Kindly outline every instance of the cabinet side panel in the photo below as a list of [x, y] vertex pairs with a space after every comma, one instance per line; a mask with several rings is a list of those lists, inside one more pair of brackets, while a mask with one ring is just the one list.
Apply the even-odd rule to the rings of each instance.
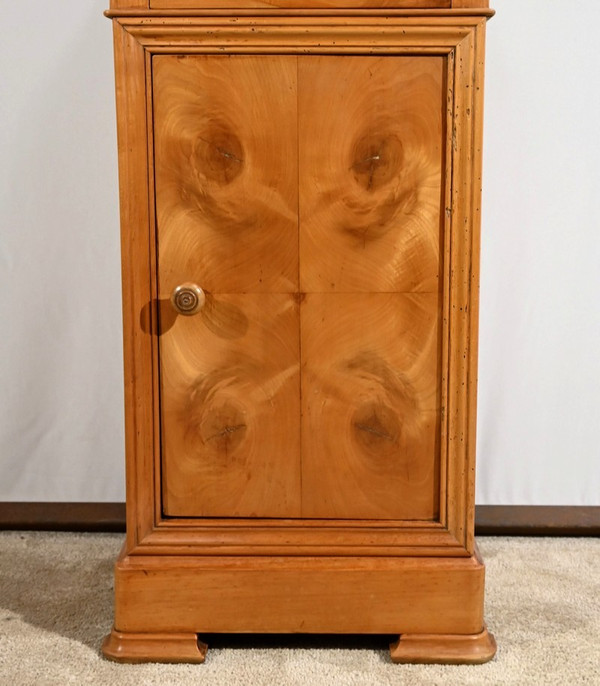
[[476, 426], [477, 362], [479, 283], [480, 210], [481, 180], [483, 41], [486, 21], [482, 20], [457, 47], [455, 61], [454, 144], [451, 246], [450, 257], [450, 301], [449, 322], [450, 332], [448, 402], [448, 469], [447, 484], [448, 528], [469, 553], [474, 549], [475, 436]]
[[132, 549], [141, 538], [152, 529], [154, 518], [154, 387], [152, 319], [151, 264], [147, 144], [145, 51], [135, 38], [113, 20], [118, 136], [123, 304], [125, 406], [126, 464], [128, 549]]
[[466, 534], [466, 548], [471, 554], [475, 549], [474, 531], [475, 523], [475, 484], [477, 409], [479, 328], [480, 253], [481, 235], [482, 160], [485, 51], [486, 22], [481, 22], [475, 30], [475, 56], [473, 103], [474, 114], [473, 129], [473, 162], [474, 166], [472, 191], [473, 224], [471, 250], [470, 326], [469, 339], [470, 343], [469, 396], [468, 406], [469, 418], [469, 458], [471, 467], [467, 493]]

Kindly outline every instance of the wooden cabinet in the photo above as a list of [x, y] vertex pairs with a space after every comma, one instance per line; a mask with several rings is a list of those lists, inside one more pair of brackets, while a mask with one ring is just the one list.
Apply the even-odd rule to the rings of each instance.
[[215, 632], [398, 633], [401, 639], [390, 648], [393, 661], [481, 662], [493, 657], [495, 646], [482, 621], [484, 569], [473, 539], [478, 266], [483, 53], [487, 3], [452, 0], [288, 2], [164, 0], [112, 2], [116, 61], [122, 228], [127, 465], [127, 540], [116, 567], [115, 627], [103, 646], [105, 655], [120, 660], [203, 661], [206, 649], [198, 637]]

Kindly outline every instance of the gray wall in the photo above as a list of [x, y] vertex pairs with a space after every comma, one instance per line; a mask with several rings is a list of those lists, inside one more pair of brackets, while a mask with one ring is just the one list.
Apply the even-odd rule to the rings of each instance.
[[[124, 499], [121, 328], [115, 123], [110, 22], [101, 16], [108, 0], [64, 0], [57, 2], [0, 0], [4, 36], [0, 48], [0, 314], [3, 325], [0, 340], [0, 500], [115, 501]], [[600, 451], [596, 430], [600, 416], [596, 403], [600, 392], [600, 192], [600, 129], [598, 125], [600, 54], [595, 46], [600, 16], [599, 0], [579, 0], [576, 12], [563, 0], [497, 0], [497, 15], [489, 25], [486, 97], [477, 499], [478, 503], [600, 505]]]

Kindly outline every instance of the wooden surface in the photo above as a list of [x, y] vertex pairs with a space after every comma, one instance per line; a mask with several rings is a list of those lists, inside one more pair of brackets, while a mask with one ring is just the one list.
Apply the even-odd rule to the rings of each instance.
[[208, 646], [200, 641], [195, 633], [190, 632], [181, 634], [142, 633], [124, 633], [113, 630], [105, 639], [102, 646], [102, 652], [104, 656], [117, 662], [132, 663], [152, 662], [187, 663], [204, 663]]
[[[464, 415], [465, 400], [474, 382], [465, 371], [468, 366], [446, 368], [448, 350], [454, 351], [454, 359], [472, 359], [474, 351], [468, 346], [468, 329], [457, 322], [474, 320], [475, 314], [471, 305], [471, 288], [457, 290], [452, 305], [453, 317], [449, 317], [450, 288], [461, 282], [458, 277], [476, 289], [476, 275], [469, 234], [478, 231], [477, 219], [470, 212], [471, 204], [457, 190], [468, 182], [467, 174], [479, 152], [473, 148], [473, 121], [480, 118], [480, 99], [453, 96], [454, 91], [473, 92], [470, 84], [485, 22], [485, 17], [461, 13], [450, 17], [436, 13], [427, 16], [398, 12], [387, 18], [375, 12], [367, 24], [364, 16], [295, 16], [289, 11], [275, 23], [267, 16], [233, 18], [226, 16], [148, 18], [132, 17], [115, 20], [117, 34], [130, 36], [116, 55], [119, 76], [134, 84], [119, 101], [120, 123], [137, 156], [154, 152], [154, 147], [144, 148], [136, 121], [140, 118], [141, 96], [137, 83], [146, 80], [150, 89], [150, 64], [161, 50], [177, 50], [186, 54], [227, 50], [261, 53], [272, 50], [301, 53], [326, 50], [333, 45], [338, 52], [366, 50], [368, 43], [390, 54], [406, 51], [437, 61], [446, 53], [442, 90], [447, 104], [443, 129], [454, 132], [452, 138], [446, 135], [441, 203], [444, 207], [444, 252], [450, 259], [441, 260], [441, 388], [439, 466], [439, 524], [448, 528], [447, 540], [436, 554], [443, 555], [464, 546], [463, 555], [472, 550], [472, 530], [469, 526], [469, 489], [464, 486], [473, 479], [473, 450], [461, 438], [462, 427], [453, 427], [458, 416], [469, 427], [474, 420], [474, 406], [469, 406], [467, 419]], [[136, 302], [144, 302], [137, 319], [131, 316], [124, 340], [139, 339], [141, 344], [130, 349], [137, 373], [134, 383], [149, 378], [154, 393], [139, 396], [138, 405], [128, 404], [128, 429], [137, 441], [128, 453], [128, 485], [134, 497], [128, 511], [131, 547], [160, 544], [161, 549], [177, 549], [179, 534], [172, 530], [174, 545], [165, 547], [161, 503], [162, 467], [159, 454], [158, 374], [153, 336], [157, 333], [155, 311], [159, 310], [164, 337], [176, 320], [164, 297], [148, 298], [142, 278], [134, 284]], [[150, 256], [150, 274], [154, 274], [154, 243], [138, 231], [138, 225], [123, 224], [123, 244], [136, 247], [137, 262], [123, 263], [126, 276], [143, 262], [144, 248]], [[397, 549], [434, 551], [429, 531], [417, 524], [429, 520], [416, 520], [412, 528], [396, 528]], [[154, 173], [140, 164], [131, 164], [128, 183], [135, 189], [146, 190], [151, 222], [153, 218]], [[186, 550], [199, 550], [214, 539], [212, 531], [181, 520], [186, 527]], [[273, 528], [271, 550], [282, 547], [287, 519], [282, 527]], [[236, 532], [231, 549], [251, 546], [252, 535], [248, 529], [238, 541]], [[228, 317], [226, 329], [231, 333], [239, 326], [238, 317]], [[153, 123], [152, 101], [148, 101], [148, 123], [151, 136]], [[143, 71], [126, 67], [145, 62]], [[456, 195], [450, 204], [450, 196], [456, 186]], [[127, 296], [123, 307], [132, 307]], [[322, 527], [318, 520], [313, 520], [313, 527]], [[156, 288], [150, 278], [149, 290]], [[451, 241], [455, 249], [447, 253]]]
[[161, 308], [160, 336], [164, 512], [170, 516], [221, 516], [434, 519], [439, 511], [440, 349], [440, 295], [441, 173], [443, 154], [443, 59], [435, 57], [157, 57], [153, 58], [155, 154], [160, 300], [166, 300], [178, 284], [192, 280], [208, 293], [207, 305], [197, 316], [183, 319]]
[[311, 56], [298, 59], [299, 103], [300, 256], [301, 268], [300, 287], [303, 292], [437, 292], [439, 287], [441, 216], [441, 182], [444, 133], [444, 59], [437, 57], [357, 57]]
[[[270, 7], [297, 8], [357, 8], [380, 7], [426, 9], [446, 9], [451, 7], [453, 0], [224, 0], [221, 4], [226, 7], [247, 8], [266, 8]], [[215, 7], [215, 0], [149, 0], [151, 9], [190, 9]], [[475, 0], [467, 0], [468, 3]]]
[[303, 457], [302, 464], [303, 510], [305, 516], [320, 517], [404, 519], [436, 519], [439, 498], [439, 298], [434, 294], [322, 294], [307, 294], [302, 306], [302, 345], [303, 357], [302, 398], [303, 418], [302, 435]]
[[123, 317], [125, 427], [127, 522], [128, 549], [132, 549], [152, 530], [156, 508], [156, 491], [155, 466], [158, 450], [156, 438], [158, 399], [156, 380], [157, 340], [151, 333], [156, 329], [150, 304], [155, 290], [153, 249], [155, 241], [148, 228], [154, 223], [149, 198], [153, 192], [149, 186], [151, 159], [148, 148], [150, 133], [147, 124], [146, 54], [139, 42], [117, 22], [113, 22], [116, 93], [119, 172]]
[[168, 516], [214, 516], [293, 517], [301, 514], [299, 415], [300, 411], [299, 378], [298, 304], [290, 294], [210, 295], [203, 311], [194, 317], [180, 317], [161, 339], [163, 424], [162, 439], [164, 472], [162, 503]]
[[[237, 8], [266, 8], [270, 7], [293, 8], [374, 8], [381, 7], [425, 10], [430, 9], [460, 9], [467, 8], [484, 9], [489, 7], [489, 0], [223, 0], [219, 6]], [[111, 8], [144, 7], [150, 6], [153, 10], [185, 9], [189, 10], [215, 7], [217, 3], [213, 0], [111, 0]]]
[[[159, 278], [160, 298], [167, 298], [182, 279], [195, 282], [208, 293], [291, 293], [297, 290], [298, 274], [297, 109], [296, 58], [292, 56], [155, 56], [153, 60], [153, 89], [158, 240], [160, 249]], [[273, 122], [285, 122], [285, 126], [274, 126]]]
[[[121, 168], [128, 440], [128, 543], [116, 571], [115, 629], [123, 646], [137, 634], [192, 635], [203, 631], [346, 632], [473, 635], [483, 627], [483, 564], [473, 554], [473, 490], [479, 221], [482, 46], [486, 11], [465, 9], [450, 13], [399, 10], [336, 14], [331, 10], [235, 13], [228, 9], [187, 16], [174, 12], [143, 17], [134, 11], [115, 20]], [[173, 288], [192, 281], [207, 291], [206, 307], [193, 317], [177, 316], [168, 303]], [[300, 411], [310, 412], [328, 448], [315, 459], [317, 443]], [[336, 251], [349, 270], [343, 273], [320, 252]], [[354, 69], [327, 67], [342, 59], [353, 60]], [[305, 396], [305, 385], [317, 399], [314, 408]], [[314, 137], [302, 135], [316, 123]], [[296, 517], [317, 511], [317, 519]], [[352, 399], [339, 393], [353, 387]]]
[[263, 556], [244, 557], [196, 556], [136, 556], [124, 557], [117, 563], [115, 582], [116, 603], [115, 630], [126, 633], [211, 633], [230, 632], [309, 633], [474, 634], [482, 630], [484, 566], [478, 558], [446, 558], [324, 557], [320, 558]]
[[[169, 516], [300, 516], [299, 377], [298, 302], [294, 297], [298, 283], [296, 80], [296, 57], [182, 57], [160, 56], [153, 59], [156, 193], [159, 258], [159, 298], [165, 301], [180, 282], [191, 280], [207, 292], [207, 304], [199, 315], [189, 318], [175, 317], [166, 309], [160, 323], [162, 408], [163, 506]], [[266, 124], [273, 119], [287, 124], [278, 128]]]
[[496, 652], [496, 642], [485, 626], [480, 633], [467, 635], [453, 634], [448, 635], [438, 634], [402, 634], [397, 641], [390, 646], [390, 655], [393, 662], [398, 663], [429, 664], [434, 663], [457, 664], [482, 664], [492, 659]]
[[[490, 0], [341, 0], [337, 2], [333, 0], [297, 0], [296, 5], [302, 7], [370, 7], [391, 7], [425, 9], [447, 8], [487, 8]], [[154, 9], [167, 8], [192, 9], [197, 8], [212, 7], [216, 4], [214, 0], [110, 0], [110, 8], [115, 9], [132, 9], [136, 10], [154, 8]], [[241, 6], [252, 7], [275, 7], [279, 4], [285, 7], [290, 7], [290, 1], [264, 0], [225, 0], [221, 5], [227, 7]]]

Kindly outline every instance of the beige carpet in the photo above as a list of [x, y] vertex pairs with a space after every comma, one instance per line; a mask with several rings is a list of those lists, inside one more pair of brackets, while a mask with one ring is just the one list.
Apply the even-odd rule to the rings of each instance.
[[202, 684], [224, 686], [242, 685], [355, 686], [399, 684], [414, 685], [524, 684], [569, 686], [579, 684], [600, 685], [600, 539], [483, 538], [478, 541], [487, 564], [487, 622], [500, 644], [495, 660], [483, 666], [392, 665], [385, 647], [386, 637], [269, 637], [217, 638], [204, 665], [119, 665], [103, 660], [98, 653], [102, 637], [110, 629], [112, 608], [112, 567], [123, 538], [118, 535], [1, 532], [0, 541], [0, 686], [111, 684], [122, 686], [158, 686]]

